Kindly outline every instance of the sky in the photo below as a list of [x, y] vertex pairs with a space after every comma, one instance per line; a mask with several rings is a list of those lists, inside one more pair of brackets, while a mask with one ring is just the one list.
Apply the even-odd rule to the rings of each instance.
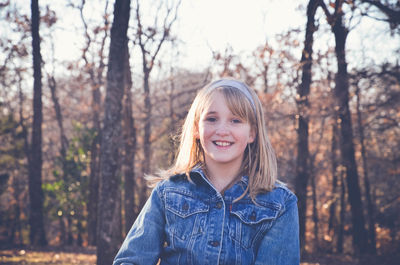
[[301, 12], [296, 12], [297, 4], [302, 1], [286, 0], [250, 0], [246, 1], [240, 0], [203, 0], [199, 1], [183, 1], [180, 11], [179, 20], [176, 30], [186, 45], [186, 58], [182, 61], [186, 64], [204, 65], [209, 62], [211, 55], [211, 50], [223, 51], [227, 46], [231, 46], [235, 52], [252, 51], [258, 46], [265, 43], [266, 38], [270, 38], [279, 33], [281, 33], [290, 28], [298, 27], [304, 24], [305, 19]]
[[[178, 15], [178, 19], [172, 29], [180, 41], [179, 48], [179, 63], [181, 67], [200, 70], [208, 66], [211, 61], [212, 51], [218, 51], [223, 52], [228, 45], [236, 53], [245, 53], [250, 54], [267, 39], [272, 40], [276, 34], [283, 33], [289, 29], [298, 28], [304, 30], [306, 21], [305, 10], [307, 0], [182, 0]], [[349, 66], [357, 66], [360, 62], [360, 58], [365, 55], [369, 60], [377, 63], [383, 60], [396, 60], [398, 56], [394, 55], [393, 51], [400, 48], [400, 37], [391, 37], [387, 32], [388, 26], [384, 23], [380, 23], [371, 19], [365, 19], [349, 34], [347, 48], [349, 52]], [[79, 4], [81, 0], [65, 0], [61, 1], [47, 0], [39, 0], [42, 11], [47, 4], [55, 10], [59, 19], [56, 26], [57, 30], [54, 34], [55, 50], [57, 61], [72, 60], [81, 57], [82, 41], [83, 36], [82, 25], [78, 12], [65, 8], [65, 4], [69, 1]], [[88, 8], [85, 9], [85, 15], [89, 19], [102, 14], [104, 7], [104, 1], [93, 0], [87, 2]], [[332, 34], [319, 35], [315, 42], [315, 50], [335, 46]], [[30, 10], [26, 0], [16, 0], [19, 6], [25, 9], [29, 15]], [[114, 0], [109, 0], [109, 9], [112, 13]], [[140, 3], [155, 3], [159, 0], [147, 0]], [[48, 53], [49, 49], [43, 45], [42, 54]], [[321, 11], [318, 16], [323, 17]], [[300, 39], [300, 44], [304, 41]]]
[[[295, 11], [301, 1], [288, 0], [182, 0], [178, 15], [178, 19], [173, 27], [173, 31], [178, 37], [181, 43], [179, 47], [180, 56], [179, 61], [182, 67], [193, 68], [206, 68], [211, 61], [212, 51], [223, 51], [229, 45], [235, 52], [252, 51], [258, 46], [264, 43], [267, 37], [273, 37], [276, 33], [281, 33], [289, 28], [298, 27], [304, 24], [305, 19], [301, 12]], [[61, 30], [53, 35], [55, 39], [56, 56], [59, 60], [77, 58], [81, 55], [80, 50], [81, 40], [77, 35], [78, 28], [83, 28], [78, 12], [65, 12], [65, 8], [61, 5], [55, 6], [52, 0], [41, 0], [41, 6], [49, 5], [55, 9], [59, 19], [57, 27]], [[91, 16], [95, 13], [102, 14], [104, 6], [96, 5], [85, 10], [85, 15]], [[109, 5], [112, 11], [114, 1], [110, 0]], [[95, 2], [86, 2], [90, 5]], [[155, 2], [150, 0], [146, 3]], [[73, 0], [78, 3], [81, 1]]]

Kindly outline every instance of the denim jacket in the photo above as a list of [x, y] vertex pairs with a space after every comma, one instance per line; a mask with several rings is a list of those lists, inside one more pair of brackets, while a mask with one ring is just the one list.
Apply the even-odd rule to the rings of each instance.
[[160, 265], [245, 265], [249, 264], [262, 265], [296, 265], [300, 264], [298, 225], [297, 197], [284, 185], [276, 184], [274, 189], [270, 192], [257, 195], [255, 204], [248, 195], [238, 201], [232, 202], [245, 191], [249, 178], [245, 176], [222, 195], [211, 184], [199, 168], [191, 172], [191, 182], [183, 175], [178, 175], [158, 183], [129, 232], [114, 260], [114, 265], [121, 264], [128, 264], [145, 265], [156, 264], [161, 259]]

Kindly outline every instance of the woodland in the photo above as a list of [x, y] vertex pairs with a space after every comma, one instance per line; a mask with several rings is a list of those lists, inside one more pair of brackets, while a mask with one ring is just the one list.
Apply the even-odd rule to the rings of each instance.
[[[227, 46], [224, 51], [210, 51], [212, 58], [207, 67], [184, 68], [177, 63], [184, 40], [174, 30], [180, 18], [182, 1], [153, 0], [150, 5], [141, 0], [103, 0], [99, 1], [69, 0], [43, 3], [37, 0], [25, 1], [0, 0], [0, 177], [0, 264], [109, 264], [151, 192], [143, 176], [172, 165], [179, 140], [179, 130], [196, 92], [211, 80], [226, 76], [242, 79], [255, 89], [264, 107], [269, 135], [278, 158], [279, 178], [288, 184], [298, 197], [302, 264], [398, 264], [400, 253], [400, 2], [396, 0], [313, 0], [295, 1], [294, 7], [305, 16], [305, 24], [268, 38], [254, 50], [246, 53], [238, 52]], [[376, 49], [374, 54], [363, 52], [364, 47], [348, 49], [347, 36], [367, 21], [381, 30], [374, 43], [383, 49]], [[72, 27], [77, 38], [75, 46], [55, 40], [68, 27], [60, 22], [63, 12], [75, 14]], [[61, 60], [55, 56], [55, 49], [73, 49], [76, 59]], [[28, 251], [45, 251], [51, 261], [35, 262], [36, 256]], [[385, 47], [384, 39], [397, 40], [397, 47]], [[20, 256], [29, 257], [21, 263]]]

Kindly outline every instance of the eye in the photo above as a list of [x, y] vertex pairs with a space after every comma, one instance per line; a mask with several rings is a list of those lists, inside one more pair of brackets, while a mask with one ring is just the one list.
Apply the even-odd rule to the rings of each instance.
[[234, 123], [242, 123], [242, 120], [237, 118], [234, 118], [234, 120], [233, 118], [231, 122]]
[[205, 120], [209, 122], [214, 122], [218, 120], [214, 117], [209, 116], [211, 117], [206, 117]]

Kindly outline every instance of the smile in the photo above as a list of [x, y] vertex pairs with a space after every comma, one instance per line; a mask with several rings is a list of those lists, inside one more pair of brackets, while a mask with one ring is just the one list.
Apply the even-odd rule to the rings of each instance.
[[214, 144], [218, 146], [226, 147], [227, 146], [231, 146], [233, 143], [232, 142], [220, 141], [213, 141]]

